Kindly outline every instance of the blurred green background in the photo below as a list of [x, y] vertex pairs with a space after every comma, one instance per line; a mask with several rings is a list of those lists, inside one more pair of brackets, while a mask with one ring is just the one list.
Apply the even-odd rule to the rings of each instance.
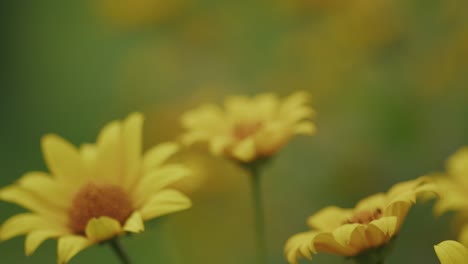
[[[57, 133], [74, 143], [93, 142], [100, 128], [111, 119], [123, 118], [132, 110], [146, 113], [145, 143], [147, 147], [162, 141], [175, 139], [181, 131], [178, 118], [181, 113], [202, 103], [211, 102], [221, 103], [225, 96], [233, 94], [252, 95], [271, 90], [283, 96], [297, 90], [307, 90], [312, 94], [319, 132], [315, 137], [298, 137], [284, 149], [264, 174], [263, 187], [270, 263], [284, 263], [283, 246], [289, 236], [307, 229], [305, 222], [307, 217], [326, 205], [351, 207], [361, 198], [379, 191], [384, 191], [397, 182], [444, 169], [445, 159], [468, 141], [468, 0], [287, 0], [262, 1], [120, 0], [72, 1], [43, 0], [39, 1], [3, 1], [1, 5], [1, 50], [2, 58], [0, 110], [2, 125], [0, 132], [0, 186], [8, 185], [30, 170], [45, 170], [39, 144], [41, 136], [47, 133]], [[210, 156], [202, 149], [188, 149], [174, 158], [191, 165], [197, 173], [191, 180], [179, 184], [193, 199], [194, 207], [190, 210], [158, 219], [147, 224], [146, 232], [123, 241], [135, 263], [179, 263], [228, 264], [253, 263], [254, 259], [250, 196], [247, 176], [232, 164]], [[431, 247], [443, 240], [456, 238], [450, 214], [436, 219], [432, 217], [431, 203], [418, 205], [411, 211], [388, 263], [439, 263]], [[48, 241], [31, 257], [24, 256], [24, 236], [0, 243], [0, 263], [56, 263], [56, 241]], [[95, 246], [76, 256], [70, 263], [118, 263], [108, 247]], [[17, 206], [1, 202], [0, 222], [23, 210]], [[312, 263], [352, 263], [339, 257], [319, 254]]]

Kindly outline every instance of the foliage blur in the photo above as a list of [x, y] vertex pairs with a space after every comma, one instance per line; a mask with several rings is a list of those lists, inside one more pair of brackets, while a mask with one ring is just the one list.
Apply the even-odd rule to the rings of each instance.
[[[262, 178], [270, 263], [285, 263], [283, 248], [286, 239], [293, 234], [307, 229], [305, 223], [308, 216], [326, 205], [350, 207], [359, 199], [376, 192], [385, 191], [394, 183], [444, 169], [445, 159], [458, 148], [468, 143], [468, 0], [285, 0], [263, 1], [119, 0], [73, 1], [44, 0], [40, 1], [3, 1], [1, 9], [1, 46], [2, 60], [0, 110], [2, 125], [0, 140], [0, 187], [9, 184], [29, 170], [45, 170], [39, 146], [41, 136], [47, 133], [57, 133], [74, 143], [93, 142], [101, 126], [132, 111], [145, 112], [145, 146], [176, 139], [180, 135], [179, 114], [205, 102], [222, 103], [223, 97], [233, 94], [253, 94], [270, 91], [285, 95], [297, 90], [307, 90], [313, 95], [319, 132], [315, 137], [297, 137], [276, 158]], [[196, 171], [195, 176], [177, 185], [194, 199], [193, 209], [150, 222], [145, 233], [123, 240], [135, 263], [222, 263], [227, 264], [254, 263], [251, 202], [247, 175], [239, 168], [225, 160], [209, 156], [202, 145], [185, 150], [173, 159], [185, 161]], [[407, 219], [388, 263], [438, 263], [432, 246], [443, 240], [456, 238], [450, 214], [437, 218], [432, 218], [431, 203], [416, 205]], [[1, 263], [52, 263], [56, 261], [56, 241], [49, 241], [30, 257], [23, 256], [24, 238], [20, 237], [0, 244]], [[96, 246], [79, 254], [70, 263], [117, 263], [108, 247]], [[0, 203], [0, 222], [22, 209], [10, 204]], [[337, 256], [318, 255], [312, 263], [351, 263]]]

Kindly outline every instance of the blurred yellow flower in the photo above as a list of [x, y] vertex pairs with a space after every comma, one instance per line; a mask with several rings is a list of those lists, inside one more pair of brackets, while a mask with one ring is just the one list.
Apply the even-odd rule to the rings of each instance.
[[435, 251], [441, 263], [442, 264], [463, 264], [467, 262], [468, 258], [468, 249], [460, 243], [456, 241], [448, 240], [440, 243], [434, 246]]
[[289, 263], [296, 263], [301, 256], [312, 260], [312, 255], [321, 252], [355, 257], [371, 249], [381, 247], [390, 241], [398, 232], [410, 208], [415, 204], [418, 197], [431, 195], [435, 192], [433, 184], [426, 182], [425, 178], [418, 179], [397, 184], [386, 193], [378, 193], [360, 201], [354, 209], [345, 209], [333, 206], [327, 207], [319, 211], [308, 219], [308, 224], [312, 230], [292, 236], [287, 242], [285, 248], [286, 257]]
[[50, 173], [40, 172], [29, 172], [15, 183], [0, 190], [0, 199], [17, 204], [31, 211], [13, 216], [5, 221], [0, 231], [0, 240], [6, 240], [16, 236], [26, 234], [25, 250], [27, 255], [31, 255], [43, 241], [49, 238], [58, 238], [58, 263], [66, 263], [76, 254], [90, 245], [111, 239], [126, 232], [138, 233], [144, 230], [143, 221], [191, 207], [191, 200], [180, 192], [166, 187], [189, 174], [189, 170], [180, 164], [166, 164], [165, 160], [178, 150], [178, 145], [174, 143], [164, 143], [148, 150], [145, 155], [141, 155], [143, 115], [135, 112], [122, 122], [114, 121], [104, 127], [98, 137], [96, 144], [84, 144], [78, 149], [57, 135], [46, 135], [42, 140], [42, 150]]
[[441, 214], [449, 210], [462, 211], [468, 211], [468, 147], [464, 147], [459, 150], [448, 159], [446, 167], [447, 167], [447, 175], [437, 175], [433, 177], [438, 186], [440, 191], [440, 198], [434, 209], [437, 214]]
[[315, 133], [317, 127], [309, 120], [314, 114], [314, 110], [307, 103], [310, 97], [304, 92], [297, 92], [281, 100], [275, 94], [269, 93], [261, 94], [251, 98], [242, 96], [228, 97], [225, 101], [225, 110], [215, 105], [207, 104], [186, 113], [182, 117], [182, 125], [188, 130], [183, 136], [183, 141], [188, 144], [200, 141], [207, 141], [212, 152], [218, 155], [223, 154], [243, 162], [249, 162], [259, 158], [271, 156], [279, 150], [294, 134], [304, 134], [311, 135]]

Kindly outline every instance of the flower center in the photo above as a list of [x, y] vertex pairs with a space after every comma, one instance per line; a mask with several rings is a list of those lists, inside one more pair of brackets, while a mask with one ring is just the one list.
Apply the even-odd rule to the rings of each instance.
[[262, 122], [258, 121], [254, 122], [246, 123], [243, 123], [235, 125], [233, 132], [234, 137], [240, 140], [244, 139], [256, 133], [262, 126]]
[[89, 183], [85, 185], [78, 191], [73, 199], [71, 208], [69, 212], [69, 224], [71, 229], [76, 233], [83, 234], [89, 220], [103, 216], [107, 216], [116, 220], [123, 224], [133, 211], [132, 204], [128, 195], [122, 188], [114, 185], [106, 184]]
[[382, 210], [378, 207], [377, 209], [373, 211], [365, 210], [358, 211], [350, 218], [345, 221], [344, 224], [358, 223], [361, 224], [367, 224], [374, 220], [381, 218], [382, 214]]

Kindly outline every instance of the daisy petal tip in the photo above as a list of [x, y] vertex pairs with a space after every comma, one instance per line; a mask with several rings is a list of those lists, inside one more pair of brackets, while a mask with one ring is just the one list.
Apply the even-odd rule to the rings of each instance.
[[123, 228], [125, 231], [135, 233], [140, 233], [144, 231], [145, 227], [144, 228], [144, 223], [141, 214], [138, 212], [134, 212], [127, 220]]
[[103, 241], [111, 238], [118, 235], [122, 232], [122, 228], [119, 222], [113, 218], [105, 217], [101, 217], [97, 218], [90, 219], [87, 225], [85, 231], [86, 235], [90, 240], [97, 241]]

